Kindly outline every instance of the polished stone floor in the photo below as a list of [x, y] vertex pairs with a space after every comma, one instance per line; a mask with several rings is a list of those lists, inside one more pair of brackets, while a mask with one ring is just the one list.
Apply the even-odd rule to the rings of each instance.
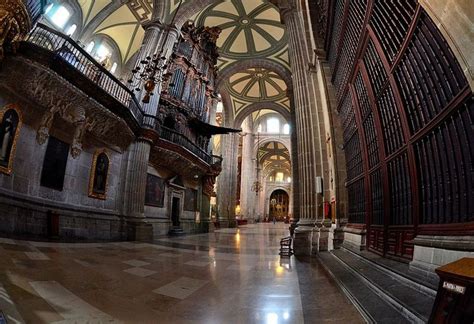
[[214, 323], [321, 323], [325, 322], [346, 323], [356, 323], [363, 322], [358, 312], [328, 275], [316, 261], [281, 258], [278, 254], [280, 237], [288, 235], [287, 224], [258, 224], [243, 226], [238, 229], [222, 229], [214, 233], [162, 239], [151, 244], [130, 242], [110, 243], [57, 243], [24, 241], [0, 238], [0, 309], [9, 323]]

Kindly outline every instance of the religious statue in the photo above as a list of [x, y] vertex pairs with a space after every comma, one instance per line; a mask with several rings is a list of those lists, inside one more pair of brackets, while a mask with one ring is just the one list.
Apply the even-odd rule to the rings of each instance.
[[105, 199], [107, 188], [107, 184], [109, 165], [109, 159], [106, 153], [102, 152], [95, 156], [95, 163], [93, 164], [92, 177], [92, 183], [91, 181], [89, 196], [101, 199]]
[[0, 166], [4, 167], [8, 167], [12, 149], [18, 124], [19, 119], [18, 115], [14, 109], [11, 109], [6, 111], [3, 117], [2, 121], [0, 125]]

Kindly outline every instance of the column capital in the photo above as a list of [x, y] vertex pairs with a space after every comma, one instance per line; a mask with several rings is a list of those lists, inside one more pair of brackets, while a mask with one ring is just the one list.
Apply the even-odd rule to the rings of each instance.
[[297, 8], [296, 3], [292, 0], [268, 0], [277, 7], [280, 11], [280, 12], [282, 23], [286, 23], [291, 17], [293, 14], [297, 12]]
[[165, 28], [163, 23], [162, 23], [158, 20], [154, 21], [146, 22], [143, 24], [143, 27], [145, 31], [150, 30], [162, 31]]

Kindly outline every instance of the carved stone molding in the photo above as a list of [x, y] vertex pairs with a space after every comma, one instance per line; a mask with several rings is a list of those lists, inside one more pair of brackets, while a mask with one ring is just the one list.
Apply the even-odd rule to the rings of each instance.
[[123, 149], [127, 148], [135, 136], [124, 120], [111, 112], [104, 106], [69, 83], [54, 72], [43, 68], [32, 61], [17, 57], [8, 58], [9, 64], [5, 64], [0, 76], [0, 83], [11, 91], [35, 104], [33, 108], [42, 114], [40, 125], [37, 129], [37, 141], [40, 145], [45, 143], [50, 133], [54, 120], [58, 117], [72, 125], [71, 129], [74, 135], [73, 146], [70, 153], [77, 158], [82, 150], [82, 143], [86, 133], [89, 133], [102, 142]]
[[10, 49], [15, 53], [21, 41], [25, 39], [31, 27], [30, 18], [27, 9], [21, 0], [2, 0], [0, 3], [0, 62], [4, 57], [5, 49]]

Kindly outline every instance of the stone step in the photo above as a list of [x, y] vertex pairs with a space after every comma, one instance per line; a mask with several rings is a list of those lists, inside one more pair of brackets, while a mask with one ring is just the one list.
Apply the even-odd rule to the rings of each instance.
[[354, 250], [349, 247], [343, 245], [342, 248], [344, 250], [349, 251], [358, 255], [382, 268], [389, 270], [390, 272], [394, 272], [407, 279], [409, 279], [410, 283], [414, 283], [422, 287], [427, 287], [426, 293], [434, 295], [435, 297], [438, 286], [438, 280], [429, 280], [424, 276], [422, 276], [417, 273], [412, 271], [408, 263], [401, 262], [381, 256], [375, 253], [365, 250]]
[[322, 252], [318, 254], [318, 259], [322, 265], [329, 274], [336, 282], [349, 299], [358, 310], [367, 323], [402, 323], [403, 318], [398, 311], [389, 304], [372, 289], [342, 262], [329, 252]]
[[[386, 322], [377, 318], [377, 312], [373, 313], [371, 303], [377, 299], [364, 299], [364, 292], [367, 288], [377, 295], [380, 302], [387, 305], [398, 313], [398, 318], [406, 321], [423, 323], [429, 319], [436, 292], [432, 289], [419, 283], [381, 266], [355, 253], [343, 249], [341, 250], [336, 250], [321, 256], [322, 262], [327, 263], [328, 271], [333, 272], [333, 275], [341, 277], [340, 281], [342, 285], [348, 284], [346, 290], [352, 291], [354, 297], [364, 310], [377, 322]], [[357, 283], [347, 283], [348, 272]]]

